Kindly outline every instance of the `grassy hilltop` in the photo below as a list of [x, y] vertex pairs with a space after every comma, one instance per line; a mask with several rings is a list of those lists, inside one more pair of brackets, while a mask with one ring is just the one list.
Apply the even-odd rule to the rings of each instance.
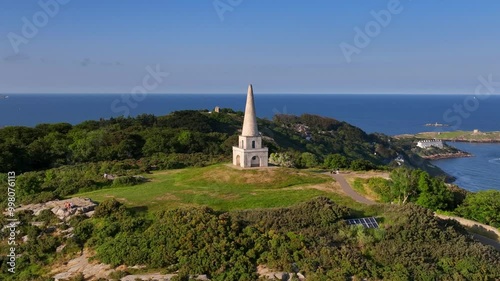
[[74, 196], [87, 197], [100, 202], [111, 197], [132, 207], [147, 207], [150, 211], [193, 206], [206, 206], [219, 210], [226, 211], [261, 208], [286, 207], [320, 196], [330, 197], [338, 202], [346, 202], [353, 201], [348, 198], [340, 195], [339, 187], [335, 184], [330, 176], [289, 168], [277, 168], [243, 170], [223, 164], [199, 168], [188, 168], [180, 170], [160, 171], [147, 176], [149, 182], [136, 186], [124, 186], [77, 194]]
[[[24, 203], [41, 202], [79, 193], [97, 190], [118, 184], [103, 178], [104, 173], [119, 176], [125, 181], [138, 181], [132, 176], [158, 170], [204, 166], [231, 161], [232, 146], [236, 145], [243, 118], [243, 112], [235, 112], [229, 109], [222, 109], [220, 113], [204, 111], [178, 111], [165, 116], [141, 115], [134, 118], [112, 118], [108, 120], [88, 121], [75, 125], [65, 123], [53, 124], [41, 124], [34, 127], [7, 127], [0, 130], [0, 172], [13, 171], [24, 174], [19, 177], [20, 185], [25, 185], [17, 195], [17, 202]], [[271, 159], [281, 166], [304, 168], [350, 169], [355, 170], [390, 169], [402, 165], [406, 167], [423, 169], [433, 175], [445, 175], [442, 171], [401, 143], [387, 136], [379, 134], [368, 134], [350, 124], [333, 119], [309, 114], [300, 116], [278, 115], [271, 120], [259, 119], [259, 128], [262, 133], [264, 145], [270, 148]]]

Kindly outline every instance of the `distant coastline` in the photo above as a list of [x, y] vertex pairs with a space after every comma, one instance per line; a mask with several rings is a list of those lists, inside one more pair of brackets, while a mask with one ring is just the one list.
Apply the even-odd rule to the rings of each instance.
[[484, 132], [477, 130], [471, 131], [458, 131], [436, 132], [423, 132], [415, 134], [406, 134], [394, 136], [397, 138], [404, 138], [427, 139], [436, 139], [445, 141], [456, 142], [481, 143], [500, 143], [500, 131], [496, 131]]
[[470, 131], [426, 132], [411, 134], [394, 135], [394, 138], [409, 145], [416, 146], [417, 142], [424, 140], [440, 140], [448, 143], [443, 147], [447, 148], [452, 147], [456, 150], [448, 149], [444, 150], [439, 148], [421, 149], [415, 147], [411, 149], [421, 157], [431, 161], [431, 163], [444, 171], [449, 177], [447, 181], [457, 185], [466, 190], [471, 191], [478, 191], [488, 189], [494, 189], [498, 190], [498, 181], [497, 174], [492, 164], [495, 164], [495, 155], [500, 155], [500, 131], [485, 131], [474, 130]]

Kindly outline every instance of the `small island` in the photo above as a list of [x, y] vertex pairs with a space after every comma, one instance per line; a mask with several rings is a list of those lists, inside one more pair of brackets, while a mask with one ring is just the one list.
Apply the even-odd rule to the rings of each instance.
[[447, 127], [450, 125], [441, 123], [435, 122], [437, 123], [428, 123], [423, 126], [430, 127]]

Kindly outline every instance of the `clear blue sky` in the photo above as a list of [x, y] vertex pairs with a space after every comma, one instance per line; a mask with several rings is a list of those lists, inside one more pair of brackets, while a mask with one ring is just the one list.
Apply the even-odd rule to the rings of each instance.
[[[370, 12], [385, 9], [391, 0], [318, 0], [314, 1], [278, 0], [243, 0], [220, 18], [212, 0], [73, 0], [59, 7], [59, 11], [31, 38], [18, 45], [18, 54], [14, 51], [9, 34], [22, 36], [23, 16], [32, 22], [35, 14], [43, 11], [38, 0], [0, 0], [0, 93], [107, 93], [111, 92], [128, 93], [147, 76], [146, 66], [158, 66], [170, 75], [149, 92], [174, 93], [243, 93], [249, 83], [253, 83], [257, 93], [472, 93], [478, 83], [477, 76], [492, 74], [500, 78], [500, 0], [469, 1], [457, 0], [400, 0], [401, 13], [391, 15], [391, 21], [364, 47], [347, 62], [339, 45], [343, 42], [354, 45], [355, 27], [363, 29], [373, 18]], [[47, 3], [58, 0], [40, 0]], [[225, 4], [231, 0], [218, 0]]]

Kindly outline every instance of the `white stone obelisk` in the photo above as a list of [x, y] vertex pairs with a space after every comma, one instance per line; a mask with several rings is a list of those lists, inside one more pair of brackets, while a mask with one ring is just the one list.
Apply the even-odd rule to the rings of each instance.
[[244, 168], [251, 167], [268, 167], [268, 147], [262, 147], [262, 138], [258, 131], [255, 107], [253, 91], [251, 83], [248, 88], [244, 119], [243, 123], [242, 132], [239, 138], [238, 146], [233, 146], [233, 165], [239, 166]]

